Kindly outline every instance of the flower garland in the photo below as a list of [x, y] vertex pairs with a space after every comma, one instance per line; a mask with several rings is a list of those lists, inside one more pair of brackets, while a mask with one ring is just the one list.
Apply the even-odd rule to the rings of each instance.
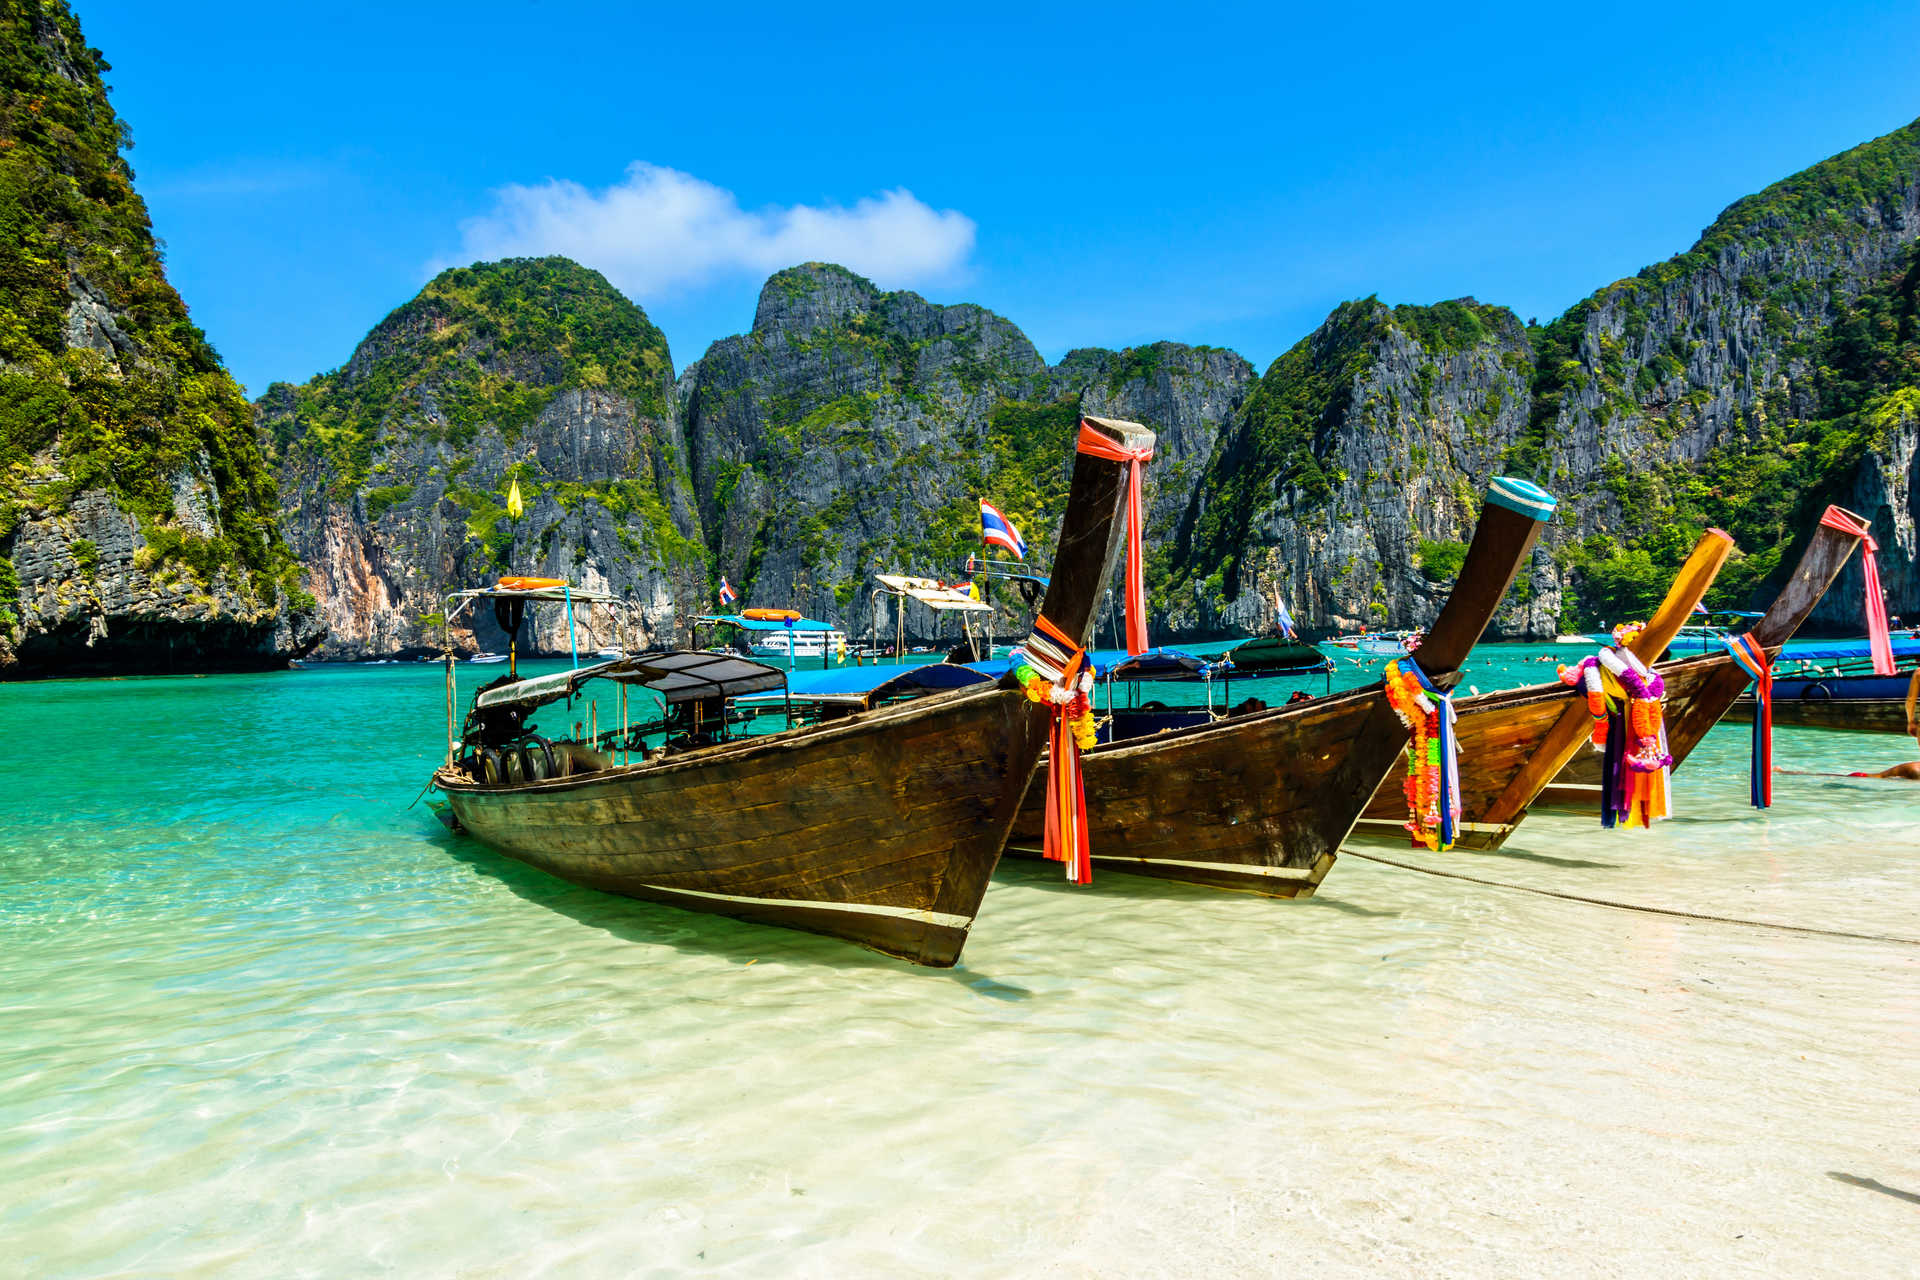
[[1670, 773], [1673, 764], [1664, 729], [1664, 679], [1628, 647], [1645, 631], [1645, 623], [1626, 623], [1612, 629], [1616, 647], [1605, 649], [1573, 666], [1558, 668], [1562, 682], [1582, 688], [1593, 724], [1591, 741], [1603, 748], [1602, 823], [1610, 829], [1620, 820], [1628, 827], [1645, 826], [1671, 816]]
[[1406, 753], [1407, 775], [1403, 787], [1410, 816], [1405, 827], [1415, 842], [1436, 851], [1452, 847], [1462, 813], [1459, 784], [1457, 743], [1454, 732], [1456, 715], [1449, 695], [1439, 693], [1412, 659], [1388, 662], [1384, 678], [1384, 695], [1412, 736]]
[[1032, 666], [1025, 650], [1014, 650], [1013, 675], [1030, 702], [1060, 707], [1077, 746], [1084, 750], [1097, 746], [1097, 723], [1090, 696], [1095, 686], [1091, 670], [1082, 671], [1076, 684], [1070, 688], [1046, 679]]
[[1590, 739], [1597, 746], [1604, 746], [1607, 732], [1608, 706], [1597, 657], [1589, 657], [1570, 667], [1563, 664], [1557, 668], [1559, 677], [1563, 683], [1582, 688], [1592, 723]]

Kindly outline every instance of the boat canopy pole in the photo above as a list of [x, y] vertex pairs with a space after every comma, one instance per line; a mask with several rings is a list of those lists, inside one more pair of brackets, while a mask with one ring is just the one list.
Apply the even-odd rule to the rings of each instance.
[[572, 604], [570, 583], [564, 589], [564, 595], [570, 646], [570, 664], [576, 668], [579, 664], [573, 605]]

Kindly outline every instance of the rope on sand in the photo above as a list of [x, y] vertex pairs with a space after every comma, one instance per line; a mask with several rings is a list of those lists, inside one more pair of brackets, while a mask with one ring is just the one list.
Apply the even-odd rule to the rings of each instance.
[[1725, 924], [1806, 935], [1852, 940], [1878, 942], [1920, 947], [1920, 939], [1878, 934], [1857, 933], [1781, 923], [1728, 917], [1622, 902], [1498, 881], [1419, 865], [1359, 852], [1348, 847], [1340, 852], [1342, 857], [1352, 857], [1396, 868], [1448, 879], [1614, 909], [1681, 919]]

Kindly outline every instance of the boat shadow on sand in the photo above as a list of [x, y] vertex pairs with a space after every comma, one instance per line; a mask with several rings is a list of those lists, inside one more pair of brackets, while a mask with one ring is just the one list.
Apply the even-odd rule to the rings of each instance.
[[[1444, 857], [1462, 859], [1459, 869], [1465, 870], [1473, 864], [1466, 860], [1488, 859], [1504, 859], [1522, 861], [1566, 869], [1619, 870], [1625, 864], [1577, 858], [1569, 858], [1529, 851], [1522, 846], [1528, 837], [1539, 833], [1529, 828], [1521, 831], [1512, 842], [1495, 849], [1473, 849], [1458, 847], [1445, 852]], [[1427, 850], [1411, 847], [1405, 839], [1368, 832], [1357, 832], [1347, 840], [1356, 853], [1385, 854], [1426, 854]]]
[[1404, 912], [1376, 910], [1328, 896], [1323, 890], [1310, 897], [1286, 899], [1192, 884], [1151, 876], [1102, 871], [1096, 863], [1093, 882], [1089, 885], [1067, 884], [1058, 865], [1045, 862], [1003, 859], [994, 873], [994, 882], [1049, 892], [1117, 898], [1201, 902], [1228, 900], [1246, 902], [1251, 910], [1262, 902], [1276, 909], [1295, 911], [1323, 908], [1358, 917], [1385, 918], [1402, 916]]
[[835, 938], [757, 924], [580, 887], [454, 834], [435, 832], [433, 843], [450, 857], [530, 903], [627, 942], [669, 947], [684, 953], [712, 956], [743, 966], [767, 962], [839, 970], [870, 969], [931, 980], [957, 982], [986, 998], [1023, 1001], [1034, 993], [962, 965], [942, 969], [916, 966]]

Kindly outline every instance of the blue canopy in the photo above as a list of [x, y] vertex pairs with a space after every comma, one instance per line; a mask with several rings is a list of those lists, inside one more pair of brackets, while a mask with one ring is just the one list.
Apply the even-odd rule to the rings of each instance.
[[[1865, 660], [1871, 656], [1867, 639], [1788, 641], [1780, 657], [1785, 660]], [[1896, 636], [1891, 639], [1892, 652], [1896, 658], [1920, 656], [1920, 638], [1908, 636]]]

